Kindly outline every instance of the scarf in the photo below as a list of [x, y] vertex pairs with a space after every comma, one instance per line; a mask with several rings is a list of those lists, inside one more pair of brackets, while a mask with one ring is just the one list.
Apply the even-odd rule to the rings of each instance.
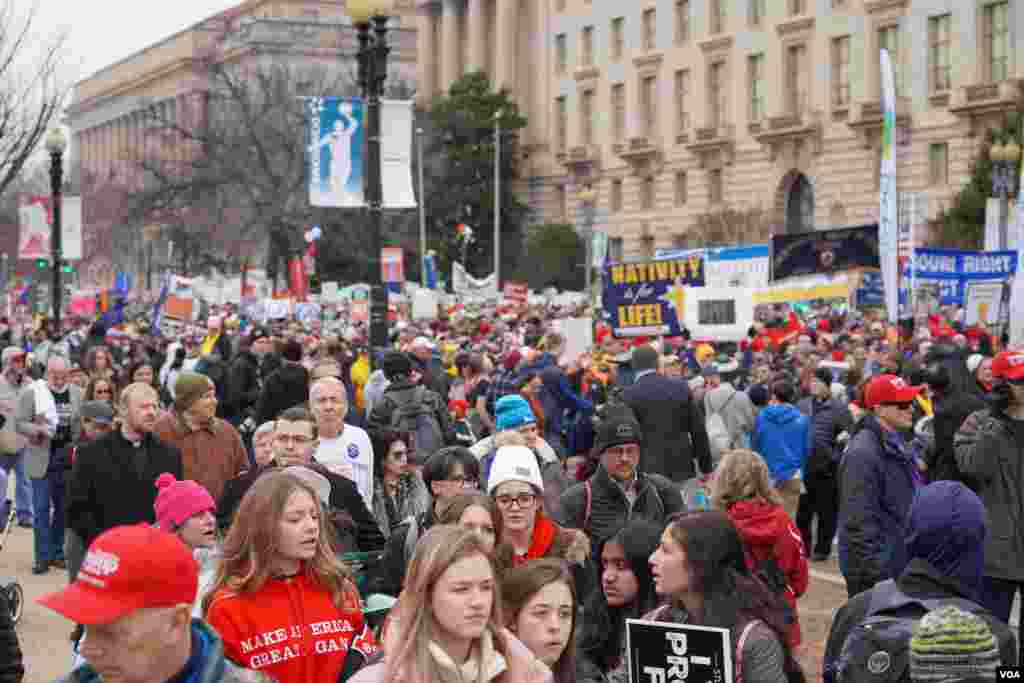
[[428, 646], [428, 650], [441, 672], [442, 683], [487, 683], [507, 670], [507, 663], [504, 656], [495, 651], [492, 632], [488, 628], [471, 648], [469, 657], [463, 664], [458, 665], [441, 646], [431, 640]]
[[538, 512], [534, 528], [530, 547], [525, 555], [518, 555], [513, 551], [512, 561], [514, 566], [519, 566], [535, 559], [540, 559], [546, 556], [554, 541], [557, 529], [554, 523], [540, 512]]

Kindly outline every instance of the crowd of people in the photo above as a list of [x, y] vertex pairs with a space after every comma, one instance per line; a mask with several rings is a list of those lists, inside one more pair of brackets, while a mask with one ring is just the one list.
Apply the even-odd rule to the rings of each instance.
[[[327, 335], [318, 323], [254, 324], [229, 310], [171, 340], [97, 322], [24, 331], [0, 321], [0, 486], [13, 476], [15, 523], [33, 529], [33, 574], [66, 569], [69, 586], [40, 600], [73, 622], [71, 681], [323, 681], [537, 681], [623, 683], [630, 680], [625, 623], [629, 618], [726, 629], [737, 682], [803, 682], [800, 598], [809, 587], [809, 564], [837, 559], [850, 598], [834, 617], [822, 668], [825, 681], [995, 681], [996, 666], [1017, 664], [1017, 640], [1008, 625], [1014, 598], [1024, 586], [1024, 356], [946, 308], [915, 326], [890, 326], [879, 315], [817, 307], [800, 315], [783, 305], [768, 308], [739, 345], [692, 337], [619, 339], [596, 322], [592, 347], [570, 357], [556, 318], [581, 313], [534, 310], [394, 325], [388, 348], [369, 349], [361, 327]], [[20, 680], [24, 671], [13, 626], [0, 615], [0, 680]], [[383, 594], [396, 599], [382, 621], [373, 605]]]

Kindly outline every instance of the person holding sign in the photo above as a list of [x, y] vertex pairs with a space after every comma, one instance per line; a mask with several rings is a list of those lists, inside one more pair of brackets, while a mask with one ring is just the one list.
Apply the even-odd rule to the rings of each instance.
[[786, 643], [788, 604], [750, 574], [746, 564], [743, 545], [738, 532], [728, 516], [721, 512], [702, 512], [674, 516], [661, 536], [661, 540], [650, 561], [656, 592], [671, 601], [650, 613], [644, 620], [729, 629], [737, 681], [745, 683], [803, 683], [805, 676]]

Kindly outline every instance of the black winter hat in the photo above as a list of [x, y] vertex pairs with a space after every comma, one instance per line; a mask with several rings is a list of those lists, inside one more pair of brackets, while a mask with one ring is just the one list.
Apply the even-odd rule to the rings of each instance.
[[626, 444], [642, 444], [642, 434], [640, 425], [632, 415], [625, 411], [615, 411], [610, 413], [598, 424], [595, 442], [595, 450], [598, 455], [603, 454], [609, 448]]

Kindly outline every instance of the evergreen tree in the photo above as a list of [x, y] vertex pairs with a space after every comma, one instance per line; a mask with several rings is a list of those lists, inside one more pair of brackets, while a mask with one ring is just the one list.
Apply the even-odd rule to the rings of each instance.
[[519, 269], [518, 278], [528, 282], [532, 289], [539, 290], [549, 287], [565, 290], [579, 291], [584, 288], [586, 253], [586, 244], [571, 224], [540, 224], [529, 227], [526, 242], [526, 263]]

